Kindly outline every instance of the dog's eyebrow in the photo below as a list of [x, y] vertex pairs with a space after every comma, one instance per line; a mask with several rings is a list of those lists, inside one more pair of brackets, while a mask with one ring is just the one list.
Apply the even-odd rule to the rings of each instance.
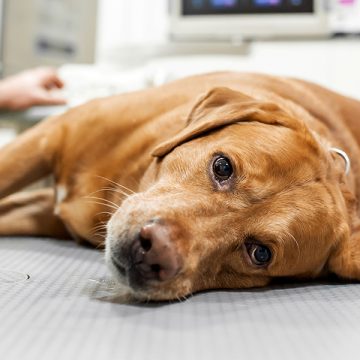
[[254, 204], [259, 204], [272, 198], [283, 195], [283, 194], [290, 193], [295, 190], [309, 185], [318, 181], [314, 179], [309, 179], [294, 184], [290, 184], [290, 185], [277, 191], [270, 191], [266, 194], [265, 195], [260, 197], [253, 194], [248, 190], [247, 192], [248, 196], [249, 203]]

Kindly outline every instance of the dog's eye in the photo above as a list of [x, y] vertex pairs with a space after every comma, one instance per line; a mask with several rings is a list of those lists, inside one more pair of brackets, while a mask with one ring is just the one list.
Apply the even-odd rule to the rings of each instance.
[[213, 171], [216, 177], [220, 180], [225, 180], [229, 179], [233, 172], [233, 170], [232, 166], [230, 162], [226, 157], [222, 156], [216, 158], [213, 164]]
[[265, 265], [270, 262], [272, 256], [271, 252], [269, 248], [263, 245], [257, 244], [246, 244], [246, 248], [250, 258], [252, 262], [256, 265], [260, 266]]

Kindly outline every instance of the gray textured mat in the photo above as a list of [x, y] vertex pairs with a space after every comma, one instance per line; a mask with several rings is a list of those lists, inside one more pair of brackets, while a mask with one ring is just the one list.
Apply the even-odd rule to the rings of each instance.
[[[294, 287], [282, 286], [262, 291], [212, 292], [197, 295], [184, 302], [161, 305], [126, 305], [97, 300], [101, 287], [97, 281], [108, 276], [101, 252], [80, 247], [73, 243], [44, 239], [2, 239], [0, 241], [0, 360], [11, 360], [102, 359], [142, 359], [197, 359], [268, 359], [357, 359], [360, 340], [360, 285], [305, 285]], [[15, 278], [8, 278], [4, 269], [11, 270], [30, 275], [30, 279], [11, 283]]]

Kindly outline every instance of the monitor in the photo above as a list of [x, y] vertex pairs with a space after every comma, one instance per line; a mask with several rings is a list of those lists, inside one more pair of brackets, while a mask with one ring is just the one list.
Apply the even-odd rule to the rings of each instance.
[[303, 37], [325, 35], [329, 33], [326, 9], [326, 0], [170, 0], [170, 32], [173, 38], [180, 39], [210, 38], [214, 39], [235, 38], [268, 38], [301, 36]]

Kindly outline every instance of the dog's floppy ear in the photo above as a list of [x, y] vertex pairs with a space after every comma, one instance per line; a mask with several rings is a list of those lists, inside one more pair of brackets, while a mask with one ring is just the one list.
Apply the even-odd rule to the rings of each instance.
[[233, 123], [247, 121], [256, 121], [273, 125], [280, 125], [290, 127], [296, 127], [296, 122], [291, 120], [276, 104], [259, 101], [237, 91], [224, 87], [216, 87], [209, 91], [199, 99], [192, 109], [187, 119], [187, 126], [172, 138], [160, 144], [153, 150], [152, 155], [156, 157], [163, 157], [179, 145], [213, 130]]

